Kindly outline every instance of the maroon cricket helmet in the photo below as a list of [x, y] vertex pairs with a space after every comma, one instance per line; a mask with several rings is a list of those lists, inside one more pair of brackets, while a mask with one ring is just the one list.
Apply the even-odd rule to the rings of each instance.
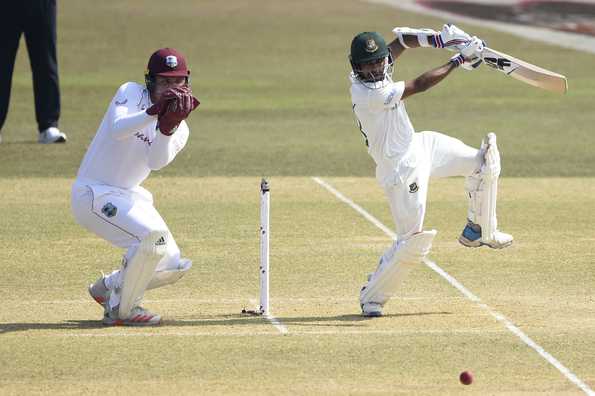
[[185, 57], [178, 51], [172, 48], [162, 48], [152, 54], [149, 60], [146, 74], [152, 76], [177, 77], [188, 77], [190, 74]]

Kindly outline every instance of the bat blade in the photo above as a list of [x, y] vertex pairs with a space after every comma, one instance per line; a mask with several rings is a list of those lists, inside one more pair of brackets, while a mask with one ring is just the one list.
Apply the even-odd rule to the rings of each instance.
[[537, 66], [516, 58], [504, 53], [485, 47], [482, 56], [485, 64], [491, 68], [499, 71], [516, 79], [536, 87], [555, 92], [565, 94], [568, 88], [566, 77], [562, 75]]

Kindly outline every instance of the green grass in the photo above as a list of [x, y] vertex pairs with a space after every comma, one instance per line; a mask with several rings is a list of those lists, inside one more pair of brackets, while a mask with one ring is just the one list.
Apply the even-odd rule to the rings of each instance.
[[[393, 25], [439, 28], [444, 21], [355, 1], [190, 1], [67, 1], [59, 3], [59, 54], [63, 100], [61, 126], [71, 139], [66, 145], [37, 146], [28, 58], [22, 45], [14, 75], [11, 108], [0, 146], [0, 262], [3, 270], [0, 280], [0, 394], [93, 394], [142, 392], [148, 394], [507, 394], [581, 394], [580, 390], [479, 306], [463, 296], [427, 266], [417, 267], [386, 308], [386, 318], [365, 321], [359, 314], [358, 290], [390, 241], [386, 235], [309, 178], [318, 174], [391, 228], [388, 204], [373, 178], [374, 168], [352, 118], [349, 94], [347, 52], [352, 36], [362, 30], [377, 30], [389, 37]], [[431, 91], [407, 101], [408, 111], [417, 130], [439, 130], [476, 146], [488, 130], [498, 133], [504, 169], [500, 185], [499, 218], [502, 229], [515, 235], [515, 246], [503, 251], [465, 249], [456, 242], [467, 212], [462, 179], [440, 180], [432, 184], [425, 227], [439, 230], [431, 258], [493, 309], [499, 311], [590, 386], [594, 388], [595, 327], [593, 222], [595, 175], [592, 97], [595, 81], [591, 76], [593, 55], [555, 48], [486, 29], [461, 26], [487, 40], [490, 46], [568, 76], [570, 91], [565, 97], [544, 92], [488, 70], [459, 71]], [[145, 305], [164, 315], [164, 326], [149, 329], [104, 328], [99, 322], [103, 311], [87, 296], [86, 285], [103, 272], [117, 267], [122, 253], [78, 226], [69, 212], [69, 189], [85, 151], [115, 90], [125, 81], [140, 81], [150, 52], [167, 45], [181, 49], [190, 60], [194, 91], [203, 103], [190, 120], [191, 140], [173, 164], [146, 182], [184, 255], [192, 259], [195, 267], [177, 285], [149, 292]], [[258, 297], [258, 187], [261, 176], [271, 176], [272, 194], [271, 284], [273, 313], [288, 330], [284, 336], [265, 319], [240, 315], [241, 308], [253, 308]], [[425, 49], [406, 52], [397, 66], [395, 78], [412, 78], [449, 58], [448, 52]], [[477, 380], [466, 388], [456, 380], [462, 370], [472, 370]]]
[[[203, 103], [189, 121], [193, 136], [175, 167], [166, 168], [162, 174], [191, 176], [306, 175], [370, 176], [372, 165], [353, 120], [350, 106], [347, 56], [351, 37], [360, 30], [379, 30], [389, 39], [394, 25], [440, 27], [442, 21], [362, 2], [316, 1], [202, 2], [175, 0], [166, 4], [156, 1], [91, 3], [87, 1], [69, 1], [59, 5], [59, 55], [64, 110], [61, 125], [71, 139], [67, 147], [45, 148], [34, 146], [35, 130], [29, 67], [24, 46], [20, 49], [14, 80], [11, 112], [3, 132], [5, 143], [0, 148], [3, 164], [0, 175], [14, 177], [53, 175], [67, 177], [73, 175], [116, 89], [125, 81], [141, 81], [148, 57], [158, 46], [176, 46], [186, 54], [191, 65], [194, 90]], [[491, 46], [568, 76], [570, 91], [565, 97], [542, 91], [485, 68], [472, 72], [459, 71], [430, 92], [408, 100], [408, 109], [416, 130], [439, 130], [476, 146], [488, 130], [499, 133], [505, 176], [595, 176], [595, 164], [592, 154], [595, 138], [591, 131], [595, 116], [591, 109], [595, 81], [590, 75], [595, 56], [532, 42], [498, 32], [462, 25], [470, 31], [485, 38]], [[395, 79], [409, 79], [448, 60], [450, 52], [419, 48], [404, 53], [395, 70]]]
[[[99, 393], [104, 386], [115, 386], [121, 394], [149, 386], [147, 393], [174, 392], [228, 394], [246, 393], [305, 394], [317, 393], [394, 394], [459, 394], [462, 390], [456, 379], [459, 372], [471, 368], [477, 380], [465, 393], [480, 394], [577, 394], [574, 386], [477, 305], [468, 300], [427, 267], [419, 266], [387, 307], [385, 319], [365, 320], [358, 315], [357, 294], [366, 273], [374, 268], [378, 255], [391, 243], [388, 237], [309, 178], [272, 178], [271, 269], [272, 308], [275, 316], [288, 328], [285, 336], [263, 319], [240, 315], [241, 308], [252, 308], [258, 295], [258, 190], [258, 178], [238, 178], [158, 178], [146, 183], [184, 253], [194, 259], [194, 268], [178, 285], [148, 293], [146, 305], [165, 315], [164, 327], [147, 329], [103, 328], [98, 321], [102, 310], [86, 296], [85, 284], [96, 277], [99, 269], [116, 268], [119, 254], [104, 242], [81, 230], [68, 215], [68, 179], [27, 179], [16, 181], [12, 190], [4, 189], [0, 210], [10, 230], [0, 234], [10, 248], [0, 251], [0, 259], [9, 265], [0, 282], [0, 295], [5, 307], [0, 314], [0, 355], [6, 359], [0, 369], [0, 386], [9, 392]], [[526, 333], [586, 381], [592, 381], [591, 366], [595, 342], [592, 296], [588, 292], [595, 279], [592, 267], [595, 251], [587, 242], [591, 223], [566, 217], [566, 212], [592, 207], [593, 182], [586, 189], [582, 179], [505, 179], [501, 182], [501, 222], [518, 238], [513, 248], [503, 251], [465, 249], [455, 242], [465, 214], [460, 179], [436, 181], [430, 200], [427, 227], [440, 229], [431, 257], [491, 307], [514, 321]], [[391, 219], [381, 192], [372, 178], [332, 178], [327, 180], [388, 225]], [[577, 192], [572, 200], [548, 187], [563, 182]], [[38, 224], [34, 239], [30, 237], [32, 223]], [[44, 191], [51, 198], [41, 201], [36, 197]]]

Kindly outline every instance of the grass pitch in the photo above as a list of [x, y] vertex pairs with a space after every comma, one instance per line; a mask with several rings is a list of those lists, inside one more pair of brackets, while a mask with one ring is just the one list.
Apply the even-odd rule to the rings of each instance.
[[[30, 76], [23, 46], [16, 65], [11, 109], [0, 146], [0, 225], [2, 276], [0, 280], [0, 394], [91, 394], [143, 392], [149, 394], [580, 394], [584, 393], [474, 302], [468, 300], [428, 267], [419, 266], [387, 307], [387, 316], [373, 321], [360, 318], [357, 299], [360, 286], [390, 241], [387, 236], [312, 180], [317, 174], [392, 228], [385, 196], [372, 178], [373, 168], [352, 118], [348, 90], [346, 58], [351, 37], [361, 30], [379, 30], [388, 37], [393, 25], [438, 27], [444, 22], [362, 2], [206, 1], [89, 2], [85, 0], [59, 3], [59, 48], [63, 101], [62, 127], [71, 139], [65, 146], [36, 145]], [[494, 310], [504, 315], [593, 389], [594, 385], [595, 335], [593, 204], [595, 190], [591, 101], [595, 80], [591, 75], [592, 55], [550, 47], [488, 30], [462, 26], [488, 40], [490, 46], [569, 76], [570, 92], [564, 97], [543, 92], [488, 70], [457, 73], [429, 92], [407, 101], [416, 130], [439, 130], [477, 146], [487, 130], [498, 132], [505, 173], [500, 185], [499, 215], [502, 228], [516, 237], [515, 246], [503, 251], [465, 249], [455, 242], [466, 216], [462, 179], [440, 180], [431, 185], [426, 227], [439, 229], [431, 258]], [[184, 254], [195, 262], [192, 271], [175, 286], [149, 292], [145, 305], [165, 316], [164, 326], [149, 329], [105, 328], [98, 323], [102, 312], [85, 291], [100, 272], [116, 268], [122, 253], [75, 225], [69, 211], [69, 189], [81, 159], [116, 88], [126, 80], [140, 81], [149, 53], [168, 44], [185, 52], [192, 68], [194, 90], [203, 103], [189, 121], [192, 135], [188, 145], [172, 165], [151, 177], [146, 184]], [[286, 334], [262, 318], [240, 315], [241, 308], [253, 308], [258, 297], [258, 188], [261, 175], [272, 177], [271, 308]], [[395, 75], [410, 78], [445, 61], [451, 54], [425, 49], [404, 53]], [[468, 387], [458, 384], [458, 374], [465, 369], [475, 372], [475, 383]]]
[[[315, 393], [384, 394], [460, 394], [463, 390], [457, 380], [460, 370], [474, 370], [477, 381], [464, 392], [474, 394], [556, 393], [577, 394], [577, 390], [557, 371], [477, 305], [468, 300], [425, 265], [417, 268], [387, 307], [386, 317], [370, 321], [359, 316], [358, 289], [391, 239], [309, 178], [272, 178], [272, 211], [271, 280], [273, 314], [288, 331], [284, 334], [263, 318], [240, 315], [241, 308], [253, 308], [258, 297], [258, 178], [153, 178], [146, 186], [156, 193], [157, 203], [184, 253], [194, 259], [194, 268], [178, 285], [149, 292], [145, 305], [165, 315], [165, 324], [157, 328], [104, 328], [99, 322], [101, 308], [88, 298], [84, 285], [96, 277], [99, 269], [111, 269], [119, 259], [116, 249], [80, 230], [67, 215], [68, 201], [62, 192], [69, 188], [69, 179], [27, 179], [15, 183], [0, 206], [11, 232], [2, 231], [2, 238], [11, 248], [1, 252], [2, 262], [7, 263], [0, 294], [5, 306], [0, 316], [0, 355], [6, 357], [0, 371], [2, 389], [9, 393], [101, 393], [102, 387], [117, 387], [117, 393], [129, 393], [141, 387], [149, 393], [185, 393], [240, 394], [244, 393], [307, 394]], [[465, 213], [461, 179], [434, 182], [426, 225], [440, 229], [432, 256], [436, 262], [494, 309], [508, 316], [537, 342], [583, 378], [589, 381], [595, 342], [592, 297], [585, 293], [595, 279], [591, 267], [595, 251], [583, 248], [590, 224], [565, 217], [565, 210], [579, 210], [595, 192], [593, 185], [579, 194], [569, 207], [564, 195], [552, 193], [548, 186], [562, 182], [581, 192], [582, 179], [548, 179], [532, 185], [531, 180], [510, 178], [502, 180], [501, 220], [518, 239], [514, 248], [503, 251], [465, 249], [456, 242]], [[328, 181], [388, 225], [391, 218], [376, 183], [371, 178], [332, 178]], [[570, 232], [563, 237], [551, 230], [552, 220], [536, 217], [528, 228], [526, 206], [536, 214], [549, 211], [558, 228]], [[38, 225], [33, 239], [30, 226], [21, 220], [28, 217]], [[45, 190], [53, 198], [41, 202], [35, 197]]]

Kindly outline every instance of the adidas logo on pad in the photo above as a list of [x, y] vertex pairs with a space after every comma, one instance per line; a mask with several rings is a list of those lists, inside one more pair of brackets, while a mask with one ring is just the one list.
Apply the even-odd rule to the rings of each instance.
[[164, 237], [160, 237], [155, 243], [156, 246], [161, 246], [166, 244], [165, 238]]

